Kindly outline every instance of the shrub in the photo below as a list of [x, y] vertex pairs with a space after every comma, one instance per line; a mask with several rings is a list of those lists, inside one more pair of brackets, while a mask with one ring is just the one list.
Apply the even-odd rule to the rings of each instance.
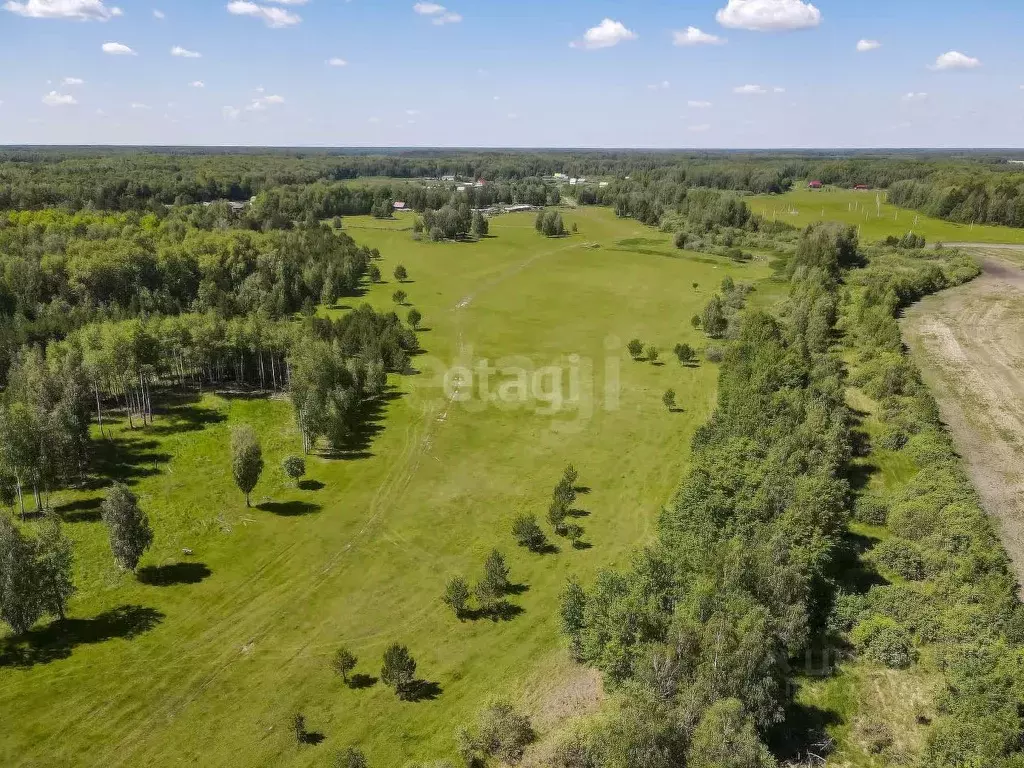
[[834, 632], [849, 632], [859, 619], [865, 608], [865, 601], [863, 595], [838, 591], [834, 597], [832, 609], [827, 620], [827, 627]]
[[851, 632], [851, 638], [862, 656], [894, 669], [906, 668], [914, 662], [915, 655], [910, 636], [900, 624], [889, 618], [881, 616], [873, 616], [858, 623]]
[[879, 495], [872, 493], [864, 493], [855, 499], [853, 514], [855, 520], [861, 523], [878, 526], [885, 525], [888, 514], [888, 507], [885, 502]]
[[892, 451], [899, 451], [907, 444], [909, 437], [904, 429], [898, 426], [890, 425], [884, 428], [877, 440], [878, 446], [884, 449]]
[[709, 362], [716, 363], [720, 363], [724, 360], [725, 352], [721, 346], [715, 345], [709, 345], [705, 351], [705, 357]]
[[513, 520], [512, 531], [513, 535], [519, 545], [535, 552], [541, 550], [546, 542], [546, 538], [534, 515], [520, 515]]
[[464, 728], [459, 733], [460, 749], [468, 765], [481, 765], [489, 758], [495, 758], [505, 763], [516, 763], [521, 759], [527, 745], [536, 737], [528, 717], [515, 711], [513, 707], [507, 703], [499, 702], [491, 705], [479, 713], [474, 733]]
[[925, 577], [925, 568], [921, 553], [916, 546], [907, 540], [897, 537], [892, 537], [883, 541], [872, 550], [870, 556], [876, 563], [908, 580], [919, 580]]

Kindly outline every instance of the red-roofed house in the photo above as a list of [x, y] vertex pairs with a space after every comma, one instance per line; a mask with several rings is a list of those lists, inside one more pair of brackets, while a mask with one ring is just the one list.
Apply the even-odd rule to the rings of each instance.
[[403, 211], [407, 209], [407, 204], [402, 201], [395, 201], [393, 204], [393, 208], [396, 210], [401, 210]]
[[817, 180], [813, 180], [807, 185], [811, 189], [821, 189], [823, 186], [822, 182]]

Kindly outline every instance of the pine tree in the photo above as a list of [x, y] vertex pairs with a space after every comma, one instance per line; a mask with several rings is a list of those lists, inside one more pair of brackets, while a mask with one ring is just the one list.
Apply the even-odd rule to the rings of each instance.
[[401, 699], [408, 698], [412, 692], [415, 680], [416, 662], [409, 653], [408, 648], [395, 642], [387, 648], [383, 656], [383, 661], [380, 678], [383, 683], [395, 689], [396, 695]]
[[495, 594], [502, 595], [506, 593], [510, 588], [509, 575], [510, 571], [505, 560], [503, 555], [496, 549], [492, 550], [484, 564], [484, 580]]
[[341, 647], [336, 653], [332, 660], [332, 668], [342, 677], [344, 682], [348, 683], [348, 675], [355, 667], [357, 663], [357, 657], [346, 647]]
[[454, 576], [447, 582], [444, 594], [442, 598], [443, 602], [452, 609], [456, 617], [462, 619], [465, 613], [470, 595], [470, 591], [464, 578], [460, 576]]

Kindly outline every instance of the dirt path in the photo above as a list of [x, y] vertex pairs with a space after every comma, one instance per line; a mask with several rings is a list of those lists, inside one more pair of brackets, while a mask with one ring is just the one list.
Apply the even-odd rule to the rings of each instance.
[[988, 513], [995, 518], [1019, 582], [1024, 583], [1024, 270], [1006, 258], [1024, 262], [1024, 249], [1017, 248], [1013, 255], [996, 246], [965, 247], [981, 259], [984, 274], [970, 283], [926, 298], [908, 310], [901, 324], [904, 337], [938, 403]]

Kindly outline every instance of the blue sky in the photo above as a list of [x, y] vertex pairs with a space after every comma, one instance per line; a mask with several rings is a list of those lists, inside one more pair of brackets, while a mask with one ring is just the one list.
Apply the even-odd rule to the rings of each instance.
[[1024, 145], [1024, 4], [1016, 0], [949, 2], [942, 0], [719, 0], [606, 2], [599, 0], [419, 0], [0, 0], [0, 143], [398, 146], [787, 147], [1004, 147]]

